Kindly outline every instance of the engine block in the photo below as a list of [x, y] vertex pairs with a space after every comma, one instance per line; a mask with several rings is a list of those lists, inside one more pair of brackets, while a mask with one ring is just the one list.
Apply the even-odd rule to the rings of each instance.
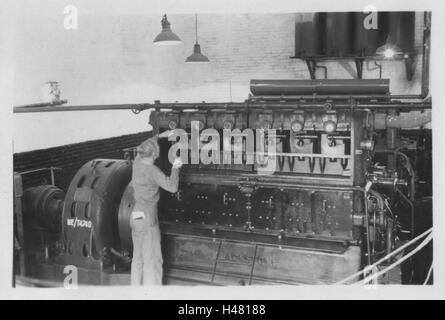
[[[356, 272], [393, 249], [397, 218], [385, 203], [398, 191], [405, 198], [414, 197], [413, 184], [405, 173], [398, 169], [392, 155], [397, 155], [393, 138], [395, 129], [387, 127], [385, 118], [395, 110], [386, 111], [391, 105], [401, 103], [391, 101], [388, 80], [270, 81], [253, 80], [252, 95], [245, 103], [226, 105], [208, 103], [192, 104], [155, 104], [149, 116], [154, 135], [179, 132], [174, 138], [159, 138], [160, 156], [156, 164], [168, 175], [171, 167], [171, 149], [179, 146], [174, 153], [182, 158], [184, 165], [181, 169], [179, 191], [173, 194], [162, 190], [159, 204], [166, 283], [247, 284], [284, 283], [288, 284], [311, 283], [334, 283]], [[85, 164], [72, 179], [62, 207], [59, 192], [56, 201], [45, 203], [52, 216], [63, 208], [61, 222], [60, 252], [51, 259], [43, 273], [53, 273], [55, 266], [74, 265], [85, 271], [80, 277], [87, 283], [106, 284], [129, 283], [129, 264], [131, 260], [132, 244], [129, 220], [134, 204], [131, 181], [132, 159], [136, 149], [125, 149], [124, 159], [95, 159]], [[389, 154], [386, 167], [379, 165], [375, 159], [376, 138], [382, 131], [387, 133], [383, 151]], [[209, 162], [202, 161], [203, 154], [213, 160]]]

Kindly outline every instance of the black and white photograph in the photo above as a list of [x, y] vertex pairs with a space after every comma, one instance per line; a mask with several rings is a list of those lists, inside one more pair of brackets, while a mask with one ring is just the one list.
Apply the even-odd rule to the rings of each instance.
[[2, 225], [11, 241], [2, 245], [8, 266], [8, 290], [36, 295], [45, 287], [45, 295], [61, 291], [81, 295], [83, 290], [110, 289], [107, 298], [121, 298], [135, 290], [156, 296], [156, 290], [198, 290], [250, 290], [264, 296], [271, 290], [319, 290], [328, 286], [327, 295], [341, 295], [352, 288], [373, 296], [388, 290], [436, 290], [441, 277], [435, 253], [442, 250], [443, 242], [433, 242], [440, 221], [433, 207], [441, 191], [432, 185], [442, 179], [432, 166], [441, 162], [433, 145], [440, 136], [441, 120], [431, 86], [441, 84], [431, 80], [431, 73], [438, 68], [435, 49], [443, 45], [443, 28], [434, 24], [444, 19], [445, 8], [433, 9], [429, 1], [408, 6], [399, 1], [361, 3], [333, 2], [268, 4], [262, 9], [251, 2], [214, 2], [157, 1], [11, 1], [13, 16], [10, 20], [9, 57], [1, 58], [7, 72], [10, 98], [4, 108], [10, 129], [2, 156], [12, 170], [3, 177], [5, 203]]

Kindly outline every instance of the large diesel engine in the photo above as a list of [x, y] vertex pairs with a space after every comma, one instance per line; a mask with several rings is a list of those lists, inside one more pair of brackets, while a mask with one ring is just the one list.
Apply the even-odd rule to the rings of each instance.
[[[421, 127], [431, 120], [430, 103], [389, 95], [389, 80], [252, 80], [250, 98], [241, 103], [162, 103], [134, 106], [135, 112], [151, 108], [150, 119], [154, 136], [167, 130], [182, 129], [187, 141], [178, 193], [163, 192], [159, 204], [164, 262], [165, 283], [230, 285], [277, 284], [332, 284], [350, 276], [394, 250], [398, 242], [414, 238], [414, 204], [416, 193], [416, 173], [407, 155], [412, 149], [400, 139], [400, 129]], [[91, 284], [129, 284], [129, 263], [131, 259], [132, 245], [129, 218], [134, 202], [131, 181], [132, 161], [136, 149], [124, 149], [122, 159], [93, 159], [80, 168], [72, 180], [63, 201], [59, 192], [45, 203], [45, 208], [60, 219], [57, 249], [40, 263], [39, 274], [42, 278], [56, 277], [59, 281], [64, 278], [63, 268], [70, 264], [79, 268], [79, 282]], [[221, 153], [209, 152], [221, 162], [204, 163], [193, 161], [193, 148], [197, 146], [201, 153], [208, 140], [213, 138]], [[160, 137], [161, 155], [157, 164], [168, 175], [170, 170], [169, 151], [179, 142]], [[249, 130], [263, 132], [266, 138], [264, 151], [259, 149], [259, 136], [253, 135], [253, 150], [248, 146]], [[262, 161], [248, 162], [248, 156], [264, 158], [275, 168], [265, 174]], [[271, 129], [276, 143], [272, 153], [268, 148]], [[42, 194], [34, 190], [34, 198]], [[358, 281], [359, 275], [348, 282]], [[409, 119], [404, 115], [411, 111]]]

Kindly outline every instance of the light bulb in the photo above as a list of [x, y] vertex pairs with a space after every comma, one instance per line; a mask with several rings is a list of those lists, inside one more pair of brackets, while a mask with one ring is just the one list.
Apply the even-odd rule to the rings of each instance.
[[389, 48], [385, 50], [384, 53], [383, 52], [385, 58], [391, 58], [393, 57], [395, 53], [393, 49]]

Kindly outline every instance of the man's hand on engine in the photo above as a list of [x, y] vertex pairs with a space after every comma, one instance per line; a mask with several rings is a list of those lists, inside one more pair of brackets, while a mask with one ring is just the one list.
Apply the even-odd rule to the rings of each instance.
[[179, 157], [175, 159], [172, 165], [173, 168], [177, 168], [178, 169], [182, 167], [183, 163], [180, 157]]
[[165, 131], [156, 135], [159, 138], [167, 138], [171, 135], [173, 134], [173, 130], [169, 130]]

